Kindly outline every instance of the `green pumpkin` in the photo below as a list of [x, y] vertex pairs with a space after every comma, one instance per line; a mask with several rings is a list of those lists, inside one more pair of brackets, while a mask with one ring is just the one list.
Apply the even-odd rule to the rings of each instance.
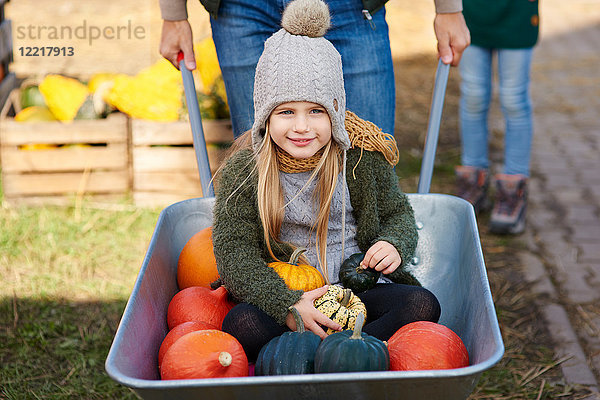
[[74, 119], [79, 120], [85, 120], [96, 119], [100, 116], [96, 113], [94, 103], [92, 96], [88, 96], [78, 110], [76, 115]]
[[339, 278], [343, 286], [350, 289], [355, 293], [363, 292], [374, 287], [379, 279], [381, 272], [370, 268], [364, 269], [359, 265], [364, 258], [364, 253], [355, 253], [346, 259], [341, 265], [339, 273]]
[[21, 91], [20, 99], [21, 101], [21, 105], [22, 109], [33, 106], [41, 106], [45, 107], [46, 105], [45, 100], [39, 89], [38, 85], [29, 85], [31, 86], [24, 87]]
[[289, 307], [295, 319], [297, 328], [296, 332], [286, 332], [279, 336], [274, 338], [261, 348], [255, 364], [255, 369], [254, 373], [256, 376], [277, 375], [302, 374], [310, 374], [314, 373], [314, 361], [316, 351], [321, 342], [320, 337], [309, 331], [305, 331], [304, 325], [301, 316], [294, 307]]
[[364, 315], [360, 314], [357, 319], [355, 326], [354, 331], [347, 330], [335, 333], [325, 338], [319, 346], [315, 355], [315, 373], [322, 373], [349, 372], [368, 371], [385, 371], [389, 369], [389, 354], [386, 343], [372, 336], [362, 333], [362, 329], [364, 322]]

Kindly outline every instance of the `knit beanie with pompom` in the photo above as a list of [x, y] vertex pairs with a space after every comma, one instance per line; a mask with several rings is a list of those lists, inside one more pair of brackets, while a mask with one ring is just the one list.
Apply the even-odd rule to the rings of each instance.
[[252, 143], [255, 150], [259, 148], [265, 134], [266, 121], [275, 107], [285, 102], [304, 101], [319, 104], [327, 110], [332, 123], [332, 137], [343, 150], [350, 148], [350, 140], [345, 129], [345, 107], [346, 103], [341, 56], [331, 43], [323, 37], [330, 26], [330, 16], [328, 6], [321, 0], [294, 0], [288, 4], [283, 13], [281, 23], [282, 28], [266, 40], [263, 52], [257, 64], [254, 85], [254, 100], [255, 118], [252, 130]]

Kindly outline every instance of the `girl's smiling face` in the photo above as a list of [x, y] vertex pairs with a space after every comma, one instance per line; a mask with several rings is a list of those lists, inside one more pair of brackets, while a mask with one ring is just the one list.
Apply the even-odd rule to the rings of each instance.
[[273, 110], [268, 120], [269, 126], [268, 132], [275, 144], [295, 158], [302, 159], [309, 158], [315, 154], [331, 140], [332, 134], [331, 120], [325, 108], [319, 104], [301, 101], [302, 102], [292, 102], [282, 103]]

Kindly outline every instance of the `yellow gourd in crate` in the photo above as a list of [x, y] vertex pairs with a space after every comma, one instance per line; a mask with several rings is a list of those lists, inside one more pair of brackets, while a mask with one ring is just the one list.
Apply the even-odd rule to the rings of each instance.
[[46, 76], [39, 85], [39, 89], [42, 94], [49, 109], [58, 120], [65, 122], [69, 122], [73, 120], [81, 107], [88, 97], [89, 93], [87, 86], [75, 79], [59, 75], [50, 74]]
[[57, 120], [53, 113], [45, 106], [31, 106], [21, 110], [21, 111], [16, 114], [14, 118], [16, 122], [32, 122], [51, 121], [55, 121]]
[[194, 51], [196, 55], [197, 67], [196, 71], [202, 84], [202, 92], [207, 95], [213, 92], [218, 96], [226, 103], [227, 101], [224, 82], [221, 76], [222, 75], [214, 43], [211, 37], [209, 37], [194, 45]]
[[182, 106], [182, 92], [181, 77], [179, 71], [165, 59], [161, 59], [156, 63], [140, 72], [135, 76], [121, 75], [115, 76], [113, 86], [106, 94], [105, 99], [111, 105], [134, 118], [159, 121], [175, 121], [179, 119], [179, 113]]

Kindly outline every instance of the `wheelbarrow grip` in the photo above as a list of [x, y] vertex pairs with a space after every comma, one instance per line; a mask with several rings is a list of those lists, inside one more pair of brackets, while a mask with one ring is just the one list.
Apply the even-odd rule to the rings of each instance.
[[438, 140], [444, 100], [450, 68], [450, 64], [445, 64], [439, 59], [435, 80], [429, 118], [425, 144], [424, 152], [418, 184], [417, 193], [424, 194], [429, 193], [434, 164], [435, 156]]
[[192, 132], [193, 142], [202, 190], [203, 197], [214, 197], [214, 189], [212, 183], [212, 178], [205, 139], [202, 124], [192, 71], [188, 70], [184, 63], [183, 56], [183, 52], [179, 52], [178, 57], [179, 67], [181, 71], [189, 118]]

